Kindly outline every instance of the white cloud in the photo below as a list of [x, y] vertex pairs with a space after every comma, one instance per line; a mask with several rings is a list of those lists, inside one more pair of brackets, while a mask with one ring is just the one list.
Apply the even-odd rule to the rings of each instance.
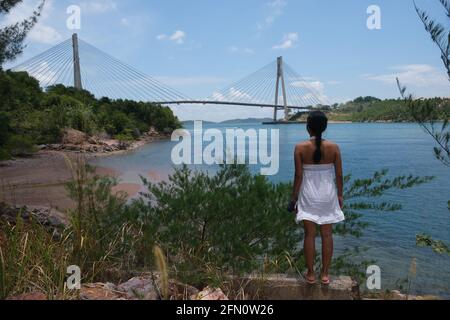
[[397, 66], [389, 68], [393, 72], [391, 73], [376, 75], [368, 74], [363, 76], [364, 78], [375, 81], [381, 82], [388, 85], [396, 85], [396, 78], [399, 78], [402, 84], [407, 86], [424, 87], [442, 86], [444, 84], [448, 85], [448, 81], [444, 73], [432, 66], [424, 64], [411, 64], [409, 65]]
[[273, 46], [273, 49], [277, 50], [279, 49], [283, 49], [283, 50], [292, 48], [297, 41], [299, 40], [299, 36], [298, 33], [292, 32], [284, 35], [282, 43], [278, 45]]
[[266, 3], [265, 6], [266, 6], [268, 10], [268, 14], [265, 18], [263, 23], [258, 23], [257, 26], [258, 30], [262, 31], [262, 30], [270, 28], [277, 19], [283, 15], [285, 7], [287, 6], [287, 2], [284, 0], [273, 0], [271, 1]]
[[[31, 30], [28, 35], [27, 40], [34, 42], [46, 44], [56, 44], [62, 40], [61, 34], [54, 28], [48, 25], [47, 22], [54, 9], [53, 4], [53, 0], [47, 0], [37, 24]], [[10, 25], [24, 20], [30, 17], [36, 9], [40, 3], [40, 1], [34, 0], [25, 0], [12, 10], [9, 15], [5, 16], [0, 24], [0, 26]]]
[[173, 33], [173, 34], [169, 36], [165, 34], [161, 34], [157, 36], [157, 40], [169, 40], [174, 42], [178, 44], [183, 44], [187, 36], [186, 32], [185, 32], [181, 30], [178, 30]]
[[222, 84], [226, 82], [227, 80], [223, 78], [210, 76], [183, 77], [164, 77], [156, 77], [157, 80], [167, 85], [172, 86], [176, 86], [180, 87], [187, 86], [196, 86], [211, 85]]
[[47, 44], [55, 44], [61, 41], [63, 39], [62, 38], [61, 34], [57, 32], [54, 28], [44, 24], [37, 24], [30, 32], [28, 36], [28, 39], [35, 42]]
[[228, 91], [223, 93], [217, 92], [213, 92], [212, 97], [214, 100], [223, 102], [226, 101], [238, 101], [236, 100], [242, 101], [242, 100], [250, 102], [258, 102], [248, 93], [233, 87], [228, 90]]
[[309, 89], [311, 88], [315, 90], [316, 91], [321, 92], [323, 93], [325, 86], [323, 82], [319, 81], [310, 81], [312, 82], [304, 81], [295, 81], [291, 83], [291, 86], [299, 88], [304, 88]]
[[289, 85], [296, 88], [305, 89], [306, 92], [303, 94], [295, 96], [295, 98], [299, 98], [308, 103], [315, 102], [318, 100], [321, 104], [329, 104], [328, 98], [325, 92], [325, 83], [308, 77], [308, 78], [302, 80], [291, 79], [295, 80], [289, 83]]
[[169, 39], [176, 42], [176, 43], [180, 44], [184, 43], [184, 39], [186, 38], [186, 33], [184, 31], [178, 30], [174, 32], [174, 33]]
[[130, 21], [126, 18], [122, 18], [120, 21], [120, 24], [125, 27], [129, 27], [131, 25]]
[[231, 46], [227, 48], [228, 52], [233, 53], [240, 53], [247, 54], [249, 55], [254, 53], [254, 50], [250, 48], [240, 48], [236, 46]]
[[81, 12], [83, 15], [84, 13], [91, 14], [100, 14], [105, 13], [111, 11], [116, 11], [117, 9], [117, 3], [111, 0], [103, 0], [101, 1], [91, 1], [81, 2], [80, 5], [82, 11]]

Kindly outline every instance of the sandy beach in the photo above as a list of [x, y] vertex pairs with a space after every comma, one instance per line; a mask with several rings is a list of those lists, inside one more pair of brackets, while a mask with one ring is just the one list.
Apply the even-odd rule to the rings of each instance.
[[[0, 163], [0, 202], [6, 202], [13, 205], [23, 206], [21, 205], [49, 207], [62, 212], [73, 207], [75, 203], [67, 196], [66, 185], [72, 178], [71, 170], [67, 163], [65, 154], [62, 152], [48, 151], [42, 151], [29, 158], [19, 159]], [[127, 184], [118, 184], [113, 190], [114, 193], [123, 192], [130, 197], [136, 196], [141, 189], [141, 185]], [[121, 173], [108, 168], [99, 167], [95, 167], [96, 173], [101, 176], [118, 177]]]

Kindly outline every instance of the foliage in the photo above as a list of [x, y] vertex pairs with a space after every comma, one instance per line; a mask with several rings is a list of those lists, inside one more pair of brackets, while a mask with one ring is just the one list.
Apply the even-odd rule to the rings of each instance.
[[111, 188], [117, 183], [113, 178], [101, 178], [95, 175], [93, 168], [85, 164], [84, 158], [73, 159], [67, 158], [67, 162], [73, 175], [73, 181], [67, 184], [68, 195], [76, 202], [76, 207], [68, 212], [70, 219], [72, 262], [84, 270], [83, 279], [88, 281], [99, 280], [106, 270], [114, 266], [114, 259], [126, 261], [126, 254], [120, 251], [122, 235], [127, 229], [126, 224], [115, 224], [116, 217], [126, 211], [124, 194], [114, 195]]
[[[223, 286], [227, 275], [237, 275], [248, 272], [269, 273], [291, 273], [300, 274], [304, 267], [304, 258], [300, 243], [303, 236], [303, 229], [295, 223], [293, 215], [286, 212], [285, 206], [289, 199], [291, 184], [272, 184], [264, 176], [252, 176], [246, 166], [224, 166], [215, 174], [189, 171], [186, 167], [177, 169], [168, 181], [156, 185], [144, 181], [149, 190], [139, 199], [127, 204], [124, 195], [112, 193], [115, 179], [97, 177], [81, 157], [74, 159], [66, 158], [73, 173], [73, 181], [67, 185], [68, 191], [76, 205], [69, 213], [71, 224], [57, 239], [51, 236], [38, 224], [24, 225], [19, 218], [16, 226], [5, 224], [0, 225], [0, 297], [41, 290], [51, 298], [70, 298], [64, 290], [65, 268], [70, 265], [81, 266], [83, 282], [112, 281], [112, 270], [118, 270], [117, 281], [124, 280], [130, 270], [159, 270], [163, 272], [163, 284], [170, 276], [197, 286], [209, 284]], [[400, 204], [373, 204], [368, 198], [379, 198], [389, 190], [409, 188], [428, 181], [430, 178], [402, 177], [388, 179], [384, 170], [370, 178], [352, 180], [350, 176], [346, 177], [346, 194], [348, 199], [345, 210], [348, 221], [336, 227], [335, 232], [339, 237], [359, 236], [368, 225], [362, 221], [362, 211], [393, 211], [400, 208]], [[347, 250], [333, 261], [333, 271], [346, 273], [361, 278], [369, 262], [358, 262], [359, 248]], [[161, 294], [167, 296], [164, 285]]]
[[[285, 205], [289, 200], [291, 184], [272, 184], [264, 177], [251, 175], [245, 166], [223, 166], [216, 175], [200, 172], [192, 172], [185, 167], [176, 171], [169, 181], [154, 185], [143, 179], [149, 193], [143, 194], [144, 198], [134, 202], [132, 211], [138, 212], [137, 218], [142, 224], [143, 233], [155, 237], [148, 244], [148, 251], [155, 243], [168, 253], [169, 263], [177, 276], [191, 283], [201, 283], [215, 281], [222, 274], [240, 274], [250, 272], [295, 272], [304, 268], [303, 252], [299, 245], [304, 233], [294, 221], [294, 217], [286, 213]], [[335, 227], [335, 233], [339, 236], [361, 236], [363, 231], [369, 225], [362, 220], [364, 211], [395, 211], [401, 209], [401, 205], [393, 203], [374, 203], [367, 200], [371, 198], [379, 198], [388, 191], [394, 189], [405, 189], [427, 182], [432, 178], [406, 177], [386, 178], [387, 171], [382, 171], [371, 178], [352, 180], [350, 176], [346, 177], [346, 196], [348, 200], [345, 210], [347, 221]], [[354, 275], [362, 275], [364, 264], [350, 263], [344, 256], [336, 259], [334, 264], [337, 269], [348, 271]]]
[[13, 225], [4, 222], [0, 223], [0, 299], [4, 299], [11, 295], [28, 293], [33, 292], [38, 289], [46, 293], [50, 299], [58, 299], [65, 295], [65, 286], [66, 269], [70, 264], [70, 254], [67, 250], [67, 239], [63, 238], [56, 240], [45, 228], [34, 221], [29, 224], [25, 224], [18, 216], [17, 223]]
[[14, 155], [6, 147], [9, 140], [16, 136], [20, 136], [25, 141], [32, 141], [37, 144], [60, 143], [64, 129], [71, 128], [81, 131], [90, 136], [103, 133], [107, 133], [113, 137], [130, 140], [138, 139], [143, 132], [147, 132], [153, 127], [162, 132], [169, 132], [180, 127], [180, 123], [169, 108], [154, 104], [124, 100], [112, 101], [106, 98], [98, 100], [88, 91], [65, 87], [61, 85], [56, 85], [43, 92], [39, 86], [39, 82], [24, 72], [0, 72], [0, 134], [0, 152], [3, 158], [8, 158]]
[[399, 78], [397, 80], [399, 89], [406, 104], [409, 112], [415, 121], [423, 128], [425, 132], [433, 138], [436, 144], [434, 151], [436, 158], [450, 168], [450, 140], [449, 121], [450, 117], [446, 117], [442, 123], [438, 123], [436, 120], [436, 114], [442, 107], [446, 108], [450, 108], [450, 100], [443, 101], [442, 104], [433, 103], [429, 101], [425, 101], [414, 99], [413, 95], [409, 94], [406, 94], [406, 88], [401, 86]]
[[[443, 24], [432, 19], [430, 17], [426, 12], [422, 10], [415, 3], [415, 9], [420, 18], [423, 23], [426, 30], [431, 37], [432, 41], [436, 44], [439, 49], [441, 53], [441, 58], [447, 71], [448, 76], [450, 81], [450, 31]], [[448, 19], [450, 20], [450, 2], [447, 0], [438, 0], [443, 6]]]
[[[33, 12], [32, 16], [20, 22], [0, 28], [0, 72], [2, 69], [3, 62], [14, 60], [16, 56], [22, 53], [24, 47], [23, 43], [27, 35], [37, 22], [46, 1], [42, 0], [36, 11]], [[20, 0], [0, 0], [0, 15], [8, 14], [12, 8], [22, 1]]]
[[418, 247], [429, 247], [433, 249], [433, 251], [439, 254], [443, 254], [448, 253], [446, 254], [450, 255], [450, 250], [449, 248], [444, 242], [440, 241], [433, 240], [430, 236], [423, 234], [421, 235], [417, 235], [416, 239]]
[[[370, 101], [358, 102], [357, 100], [348, 103], [339, 107], [336, 114], [349, 114], [348, 120], [356, 122], [392, 121], [393, 122], [414, 122], [414, 118], [409, 111], [408, 104], [403, 100], [396, 100], [392, 99], [386, 100], [379, 100], [375, 99]], [[438, 106], [435, 110], [434, 114], [430, 115], [434, 117], [434, 120], [442, 120], [450, 118], [450, 103], [447, 99], [435, 98], [433, 99], [428, 99], [424, 100], [424, 103], [432, 104]]]
[[[352, 101], [342, 104], [335, 105], [328, 108], [322, 108], [322, 111], [326, 112], [329, 119], [333, 121], [371, 122], [383, 121], [384, 122], [415, 122], [415, 118], [411, 113], [407, 102], [402, 99], [391, 99], [383, 100], [373, 97], [361, 97]], [[450, 118], [450, 102], [448, 98], [433, 98], [431, 99], [422, 99], [423, 103], [435, 106], [433, 114], [428, 115], [436, 122], [441, 122]], [[305, 119], [305, 115], [301, 113], [293, 116], [293, 120]]]
[[14, 135], [10, 137], [6, 146], [6, 150], [8, 150], [9, 154], [14, 157], [24, 157], [29, 156], [35, 152], [36, 150], [34, 145], [34, 141], [30, 138], [31, 137]]

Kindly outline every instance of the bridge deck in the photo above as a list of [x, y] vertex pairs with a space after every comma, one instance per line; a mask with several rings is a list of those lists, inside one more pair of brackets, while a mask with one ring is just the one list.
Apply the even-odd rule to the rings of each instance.
[[[231, 102], [217, 101], [195, 100], [186, 100], [184, 101], [169, 101], [157, 102], [160, 104], [165, 105], [169, 105], [192, 104], [200, 104], [207, 105], [205, 104], [220, 105], [246, 106], [265, 108], [275, 108], [284, 109], [284, 106], [269, 104], [245, 103], [239, 102]], [[288, 106], [289, 109], [295, 109], [308, 111], [312, 109], [311, 107]]]

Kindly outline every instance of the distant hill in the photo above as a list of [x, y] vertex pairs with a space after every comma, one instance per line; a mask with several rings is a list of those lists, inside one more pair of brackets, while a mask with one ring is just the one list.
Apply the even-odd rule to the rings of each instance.
[[[190, 120], [188, 121], [183, 121], [180, 123], [184, 126], [186, 125], [190, 126], [193, 126], [194, 124], [194, 120]], [[214, 124], [217, 122], [203, 121], [202, 120], [203, 124]]]
[[[249, 118], [247, 119], [237, 119], [229, 120], [221, 122], [217, 122], [203, 121], [203, 124], [235, 124], [256, 123], [260, 122], [261, 123], [271, 121], [273, 120], [269, 118]], [[194, 125], [194, 121], [190, 120], [191, 121], [184, 121], [183, 120], [182, 125], [187, 125], [192, 126]]]
[[[324, 111], [331, 121], [373, 122], [413, 122], [414, 120], [404, 100], [398, 99], [392, 99], [382, 100], [372, 97], [361, 97], [344, 104], [329, 106], [323, 106], [320, 110]], [[450, 119], [450, 99], [436, 98], [424, 100], [424, 103], [428, 103], [430, 106], [434, 106], [436, 120]], [[300, 115], [294, 116], [295, 120], [304, 121], [308, 115]]]
[[273, 119], [267, 118], [249, 118], [247, 119], [237, 119], [229, 120], [221, 122], [222, 124], [226, 124], [230, 123], [234, 124], [245, 123], [264, 122], [273, 121]]

